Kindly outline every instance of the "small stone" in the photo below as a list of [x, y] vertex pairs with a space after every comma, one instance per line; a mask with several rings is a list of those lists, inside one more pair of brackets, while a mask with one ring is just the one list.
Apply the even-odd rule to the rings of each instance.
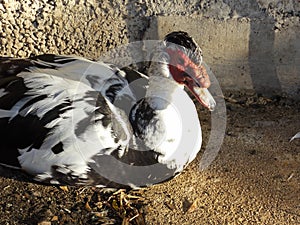
[[241, 223], [243, 223], [244, 219], [240, 217], [239, 219], [238, 217], [238, 221]]
[[41, 221], [43, 222], [39, 222], [38, 225], [51, 225], [51, 222], [49, 221]]
[[34, 43], [34, 41], [31, 37], [27, 37], [26, 42], [30, 44], [33, 43]]
[[28, 20], [24, 20], [23, 24], [24, 26], [24, 28], [28, 28], [33, 25], [32, 24], [32, 23]]
[[52, 221], [58, 221], [58, 216], [53, 216], [51, 220]]
[[23, 25], [24, 18], [23, 20], [23, 18], [19, 18], [15, 20], [15, 24], [19, 25], [18, 26], [18, 27], [22, 27]]
[[22, 51], [24, 50], [19, 50], [18, 52], [18, 56], [23, 57], [27, 56], [26, 55], [26, 52]]
[[37, 191], [36, 191], [31, 194], [36, 197], [41, 197], [42, 196], [41, 192]]
[[20, 41], [24, 41], [24, 35], [23, 34], [19, 34], [15, 33], [16, 40], [17, 39]]
[[42, 32], [38, 32], [36, 35], [38, 39], [41, 39], [43, 35], [43, 33]]
[[5, 31], [6, 35], [10, 36], [12, 34], [12, 30], [8, 27], [7, 28]]
[[7, 44], [7, 39], [5, 38], [1, 38], [0, 41], [1, 45], [3, 45]]
[[40, 50], [42, 53], [46, 53], [47, 51], [47, 49], [45, 45], [41, 45]]
[[14, 47], [17, 49], [21, 49], [23, 47], [23, 43], [16, 40], [15, 44], [14, 42]]

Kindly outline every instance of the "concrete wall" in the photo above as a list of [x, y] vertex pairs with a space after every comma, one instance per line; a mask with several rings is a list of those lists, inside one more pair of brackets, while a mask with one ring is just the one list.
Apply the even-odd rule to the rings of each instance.
[[274, 30], [274, 20], [266, 18], [263, 20], [255, 18], [231, 18], [223, 20], [202, 17], [200, 16], [194, 17], [170, 16], [168, 17], [158, 17], [154, 18], [148, 31], [145, 35], [147, 39], [161, 39], [168, 33], [175, 29], [187, 31], [191, 35], [192, 35], [202, 48], [205, 62], [211, 67], [221, 85], [222, 89], [231, 90], [254, 90], [265, 95], [280, 95], [287, 93], [291, 96], [296, 97], [300, 97], [300, 29], [299, 18], [294, 17], [286, 19], [289, 25], [279, 30]]
[[300, 97], [299, 86], [300, 82], [299, 55], [299, 32], [300, 2], [296, 0], [180, 0], [173, 1], [151, 0], [60, 0], [56, 1], [40, 0], [0, 0], [0, 54], [18, 57], [25, 57], [42, 53], [73, 54], [95, 59], [104, 53], [116, 47], [129, 42], [146, 38], [160, 38], [169, 31], [178, 30], [186, 30], [194, 36], [203, 49], [205, 60], [212, 68], [224, 89], [234, 89], [238, 90], [251, 89], [264, 94], [281, 94], [285, 92], [294, 97]]

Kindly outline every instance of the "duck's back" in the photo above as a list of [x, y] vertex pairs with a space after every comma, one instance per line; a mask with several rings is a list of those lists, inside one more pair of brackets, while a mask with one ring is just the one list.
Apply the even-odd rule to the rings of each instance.
[[[49, 63], [40, 59], [16, 60], [3, 58], [0, 67], [0, 134], [1, 138], [0, 147], [1, 156], [0, 163], [6, 165], [22, 169], [35, 176], [37, 180], [55, 183], [64, 183], [77, 184], [92, 183], [93, 172], [89, 165], [93, 161], [92, 157], [101, 154], [108, 154], [114, 151], [122, 151], [128, 144], [131, 135], [131, 131], [128, 125], [126, 116], [113, 107], [110, 101], [117, 89], [123, 81], [118, 75], [114, 75], [115, 70], [107, 65], [90, 63], [91, 65], [101, 69], [98, 73], [109, 71], [110, 73], [98, 77], [94, 74], [85, 74], [93, 78], [99, 78], [96, 88], [101, 88], [99, 80], [104, 79], [112, 82], [110, 87], [107, 83], [103, 84], [103, 89], [96, 90], [94, 86], [87, 81], [77, 80], [76, 75], [68, 74], [61, 66], [68, 63], [74, 63], [78, 59], [66, 58], [61, 58], [61, 63], [55, 62]], [[78, 63], [87, 63], [83, 60]], [[125, 123], [119, 123], [120, 119]], [[108, 94], [103, 97], [103, 93]]]

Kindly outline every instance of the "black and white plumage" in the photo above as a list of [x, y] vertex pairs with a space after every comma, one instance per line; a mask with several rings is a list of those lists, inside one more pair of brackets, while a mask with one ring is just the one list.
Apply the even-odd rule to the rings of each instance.
[[[24, 59], [0, 58], [0, 164], [22, 169], [33, 176], [35, 180], [52, 184], [93, 185], [108, 187], [135, 187], [146, 186], [164, 181], [171, 178], [183, 170], [186, 165], [194, 159], [201, 146], [201, 128], [195, 107], [192, 101], [183, 89], [183, 85], [189, 88], [200, 102], [212, 110], [215, 103], [206, 88], [210, 85], [208, 76], [201, 65], [201, 50], [189, 35], [183, 32], [174, 32], [166, 36], [165, 40], [157, 49], [153, 57], [159, 58], [159, 62], [152, 63], [149, 70], [149, 78], [135, 71], [127, 69], [122, 70], [111, 64], [90, 61], [82, 58], [63, 56], [45, 55]], [[139, 89], [146, 95], [141, 98], [130, 84], [137, 80], [141, 81]]]

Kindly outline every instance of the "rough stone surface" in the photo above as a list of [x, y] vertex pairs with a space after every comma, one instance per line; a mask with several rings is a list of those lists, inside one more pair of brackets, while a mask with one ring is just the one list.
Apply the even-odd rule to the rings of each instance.
[[176, 29], [186, 31], [193, 36], [202, 48], [205, 62], [211, 67], [223, 90], [254, 90], [258, 93], [266, 95], [283, 95], [287, 94], [292, 97], [299, 98], [300, 96], [300, 37], [300, 28], [299, 17], [290, 17], [285, 19], [287, 26], [276, 29], [274, 20], [269, 18], [262, 19], [258, 18], [232, 18], [224, 20], [220, 20], [215, 18], [207, 18], [199, 16], [190, 17], [176, 16], [160, 16], [153, 19], [149, 28], [145, 35], [145, 39], [161, 39], [168, 33]]
[[[104, 0], [62, 0], [56, 1], [38, 0], [0, 0], [0, 55], [23, 57], [45, 53], [66, 54], [78, 55], [94, 59], [118, 46], [137, 40], [143, 39], [145, 31], [158, 16], [164, 23], [160, 26], [155, 28], [154, 34], [160, 32], [164, 33], [189, 27], [188, 31], [195, 35], [194, 29], [198, 31], [197, 41], [202, 45], [207, 62], [211, 64], [221, 82], [226, 89], [248, 89], [254, 87], [255, 91], [269, 93], [282, 94], [286, 92], [293, 96], [299, 96], [299, 26], [300, 2], [291, 0], [225, 0], [221, 1], [209, 0], [142, 1], [116, 0], [112, 1]], [[257, 61], [261, 62], [262, 66], [257, 66]], [[272, 57], [265, 57], [270, 53]]]

